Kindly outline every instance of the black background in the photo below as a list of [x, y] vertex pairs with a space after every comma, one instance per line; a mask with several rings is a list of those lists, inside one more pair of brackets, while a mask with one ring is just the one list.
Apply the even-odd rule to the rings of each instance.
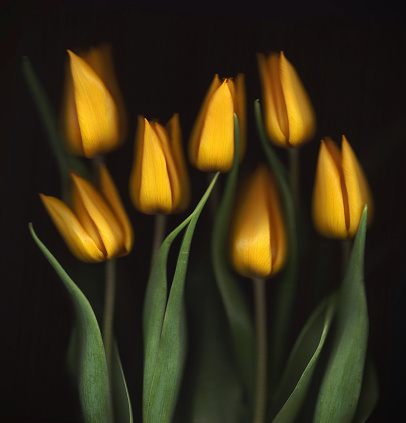
[[[323, 239], [312, 230], [310, 218], [310, 201], [320, 138], [327, 135], [339, 142], [342, 134], [346, 135], [367, 173], [375, 200], [375, 219], [367, 234], [365, 274], [370, 320], [369, 350], [377, 369], [381, 393], [378, 406], [370, 421], [382, 422], [391, 421], [402, 411], [405, 341], [405, 278], [404, 259], [405, 215], [406, 107], [405, 24], [397, 2], [370, 3], [366, 6], [319, 0], [300, 5], [294, 2], [268, 3], [267, 7], [256, 1], [225, 6], [208, 2], [203, 6], [116, 1], [113, 8], [109, 1], [90, 2], [16, 1], [7, 3], [2, 10], [1, 37], [1, 90], [0, 215], [0, 416], [21, 417], [49, 420], [75, 420], [77, 401], [64, 370], [64, 357], [72, 318], [69, 302], [63, 287], [29, 235], [27, 222], [33, 222], [36, 232], [86, 294], [94, 299], [95, 312], [99, 316], [103, 287], [89, 280], [102, 276], [103, 265], [86, 266], [76, 262], [66, 249], [39, 200], [38, 193], [60, 196], [59, 173], [44, 130], [20, 70], [22, 56], [29, 57], [56, 111], [59, 107], [66, 50], [109, 41], [113, 42], [116, 70], [128, 111], [130, 130], [125, 146], [107, 156], [107, 164], [119, 188], [135, 229], [135, 246], [130, 256], [120, 259], [115, 327], [136, 421], [140, 421], [142, 368], [141, 313], [148, 266], [153, 218], [136, 212], [128, 198], [127, 187], [132, 162], [136, 115], [142, 114], [149, 119], [157, 118], [164, 124], [175, 112], [179, 112], [185, 144], [204, 95], [215, 73], [227, 78], [241, 72], [246, 74], [248, 120], [248, 151], [241, 170], [243, 176], [262, 158], [254, 122], [253, 101], [261, 96], [256, 59], [256, 52], [283, 51], [296, 68], [314, 104], [318, 123], [315, 139], [300, 149], [302, 214], [308, 238], [301, 264], [301, 290], [297, 305], [298, 331], [313, 305], [308, 286], [317, 266], [315, 253], [324, 248], [336, 252], [337, 244]], [[193, 188], [192, 205], [196, 204], [207, 184], [206, 176], [189, 167]], [[205, 239], [205, 216], [195, 236], [192, 253], [198, 256]], [[168, 226], [173, 228], [183, 216], [169, 217]], [[281, 159], [286, 160], [286, 152], [280, 150]]]

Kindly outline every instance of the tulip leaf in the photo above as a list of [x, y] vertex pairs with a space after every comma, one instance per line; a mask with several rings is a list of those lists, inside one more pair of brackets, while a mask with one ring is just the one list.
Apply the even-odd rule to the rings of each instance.
[[234, 203], [238, 177], [238, 159], [239, 135], [238, 120], [235, 115], [235, 147], [234, 162], [232, 168], [228, 174], [221, 202], [217, 211], [213, 226], [211, 251], [214, 273], [229, 323], [233, 342], [235, 355], [247, 389], [247, 395], [252, 395], [254, 386], [255, 364], [255, 332], [251, 316], [248, 305], [237, 283], [235, 275], [228, 266], [227, 247], [229, 223]]
[[182, 385], [179, 402], [173, 421], [186, 422], [235, 423], [249, 420], [244, 395], [244, 386], [237, 370], [228, 322], [213, 273], [210, 251], [205, 250], [191, 263], [188, 278], [187, 302], [189, 313], [188, 327], [190, 332], [196, 335], [194, 347], [188, 357], [187, 368]]
[[312, 377], [321, 352], [330, 329], [334, 314], [336, 296], [333, 294], [324, 300], [314, 311], [303, 328], [295, 343], [289, 358], [276, 393], [276, 397], [272, 407], [274, 411], [272, 414], [278, 413], [272, 422], [276, 423], [285, 422], [283, 423], [295, 422], [309, 388]]
[[365, 423], [372, 413], [377, 403], [379, 395], [379, 389], [377, 377], [375, 368], [371, 359], [367, 356], [360, 395], [355, 416], [354, 415], [353, 423]]
[[51, 104], [34, 70], [30, 61], [27, 57], [23, 57], [22, 62], [22, 69], [23, 75], [34, 100], [46, 131], [51, 148], [56, 158], [59, 168], [62, 182], [64, 187], [67, 187], [69, 183], [69, 171], [74, 170], [87, 179], [91, 180], [92, 176], [84, 164], [77, 158], [70, 155], [65, 151], [63, 138], [58, 126], [58, 122]]
[[133, 416], [131, 403], [123, 370], [118, 348], [117, 343], [113, 342], [112, 367], [112, 379], [114, 412], [114, 421], [118, 423], [133, 423]]
[[367, 206], [365, 206], [354, 243], [349, 261], [343, 281], [338, 292], [336, 325], [331, 353], [321, 385], [316, 404], [314, 422], [337, 422], [341, 423], [352, 422], [356, 411], [361, 389], [366, 354], [368, 333], [368, 319], [367, 304], [364, 283], [364, 273], [363, 269], [367, 214]]
[[[194, 231], [197, 221], [218, 177], [217, 173], [193, 213], [173, 231], [163, 242], [154, 262], [147, 286], [143, 318], [145, 354], [143, 396], [143, 411], [144, 423], [155, 422], [165, 423], [171, 420], [175, 407], [181, 380], [183, 362], [185, 357], [186, 341], [184, 297], [184, 288], [189, 252]], [[169, 250], [174, 239], [187, 224], [187, 228], [180, 249], [168, 301], [166, 301], [167, 285], [166, 267]]]
[[286, 168], [275, 153], [266, 135], [263, 123], [260, 104], [257, 99], [254, 104], [254, 108], [258, 133], [264, 151], [269, 165], [276, 177], [280, 191], [283, 203], [286, 222], [289, 251], [288, 260], [282, 275], [282, 279], [279, 283], [274, 305], [274, 314], [272, 320], [273, 324], [272, 331], [270, 364], [271, 374], [270, 389], [273, 390], [279, 377], [279, 373], [284, 364], [282, 360], [285, 354], [285, 348], [297, 287], [297, 276], [298, 246], [295, 210], [288, 172]]
[[30, 222], [29, 227], [32, 237], [43, 254], [52, 266], [62, 281], [71, 299], [75, 314], [76, 322], [76, 339], [78, 351], [78, 360], [80, 372], [77, 376], [78, 380], [79, 396], [81, 404], [83, 416], [86, 423], [106, 423], [111, 421], [111, 399], [109, 393], [109, 388], [107, 368], [103, 343], [99, 327], [95, 315], [89, 302], [82, 292], [72, 280], [50, 252], [37, 236]]

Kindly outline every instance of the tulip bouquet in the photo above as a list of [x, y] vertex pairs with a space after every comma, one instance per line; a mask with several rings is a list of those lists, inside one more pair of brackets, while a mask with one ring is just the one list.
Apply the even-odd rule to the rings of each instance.
[[[372, 221], [373, 205], [367, 179], [347, 139], [343, 135], [341, 149], [328, 136], [321, 141], [312, 200], [312, 217], [316, 231], [342, 245], [342, 282], [317, 303], [290, 346], [289, 342], [300, 273], [300, 188], [298, 172], [300, 148], [315, 137], [316, 120], [311, 101], [294, 67], [283, 54], [257, 55], [263, 98], [253, 104], [258, 138], [247, 140], [247, 109], [244, 74], [222, 79], [216, 73], [203, 101], [189, 138], [188, 159], [192, 166], [208, 175], [207, 188], [196, 205], [191, 203], [193, 189], [183, 146], [180, 116], [175, 112], [167, 124], [139, 115], [135, 137], [133, 169], [129, 170], [128, 194], [136, 210], [155, 220], [150, 263], [145, 263], [149, 276], [145, 283], [142, 326], [143, 342], [142, 419], [143, 423], [188, 422], [363, 422], [372, 414], [379, 392], [374, 369], [367, 356], [368, 316], [363, 273], [364, 250], [367, 225]], [[120, 257], [130, 255], [135, 241], [130, 210], [126, 210], [108, 167], [108, 153], [122, 145], [128, 133], [128, 118], [115, 73], [111, 45], [103, 45], [84, 51], [68, 51], [60, 120], [56, 117], [28, 58], [23, 61], [23, 72], [49, 136], [50, 144], [60, 168], [62, 185], [59, 198], [40, 193], [45, 209], [71, 252], [87, 267], [105, 261], [105, 297], [102, 317], [96, 316], [91, 302], [43, 242], [30, 223], [32, 239], [58, 275], [69, 296], [75, 318], [67, 355], [67, 368], [78, 392], [83, 422], [133, 422], [132, 395], [128, 389], [114, 329], [115, 294]], [[263, 153], [247, 177], [238, 176], [248, 143], [259, 142]], [[188, 345], [192, 342], [189, 328], [195, 321], [197, 329], [195, 364], [188, 364]], [[204, 253], [193, 265], [189, 264], [194, 243], [207, 242]], [[180, 225], [168, 232], [167, 215], [186, 213]], [[206, 241], [193, 236], [204, 214]], [[266, 292], [271, 284], [276, 288], [272, 304], [268, 304]], [[280, 159], [278, 149], [289, 156], [288, 166]], [[175, 256], [173, 273], [169, 279], [170, 255]], [[194, 295], [185, 295], [188, 285]]]

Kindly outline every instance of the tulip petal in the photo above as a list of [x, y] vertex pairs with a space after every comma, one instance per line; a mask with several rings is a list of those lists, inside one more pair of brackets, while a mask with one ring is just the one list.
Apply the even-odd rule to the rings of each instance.
[[372, 195], [365, 175], [352, 149], [345, 136], [342, 136], [342, 168], [348, 197], [349, 211], [349, 226], [348, 230], [351, 237], [354, 237], [358, 229], [359, 224], [365, 204], [368, 204], [368, 220], [370, 221], [372, 214]]
[[272, 262], [272, 274], [277, 273], [282, 268], [286, 261], [287, 257], [287, 240], [285, 232], [285, 224], [281, 204], [282, 204], [276, 180], [274, 176], [270, 172], [268, 168], [264, 167], [264, 189], [268, 197], [268, 210], [270, 210], [271, 230], [271, 240]]
[[234, 155], [234, 108], [232, 96], [229, 87], [229, 81], [226, 79], [219, 88], [215, 91], [210, 100], [207, 108], [200, 139], [197, 155], [196, 165], [200, 170], [207, 171], [216, 171], [227, 172], [232, 166]]
[[96, 47], [92, 47], [84, 53], [78, 55], [81, 57], [90, 65], [104, 83], [106, 87], [111, 94], [113, 98], [117, 108], [119, 124], [119, 138], [120, 142], [123, 142], [127, 133], [127, 119], [126, 110], [123, 97], [117, 80], [114, 64], [112, 45], [111, 43], [103, 43]]
[[132, 226], [124, 207], [117, 189], [105, 164], [102, 163], [99, 168], [99, 186], [100, 190], [116, 217], [122, 229], [124, 237], [124, 244], [125, 250], [122, 255], [127, 255], [131, 251], [133, 244], [133, 239], [134, 239]]
[[70, 64], [74, 88], [74, 93], [78, 119], [82, 137], [83, 147], [84, 153], [86, 157], [90, 158], [97, 154], [105, 153], [115, 148], [118, 143], [118, 115], [115, 103], [110, 93], [100, 78], [92, 68], [81, 58], [68, 50], [70, 58]]
[[[108, 259], [117, 256], [121, 251], [124, 241], [124, 236], [120, 225], [109, 206], [93, 186], [89, 182], [84, 179], [79, 177], [72, 173], [71, 176], [74, 183], [74, 189], [77, 189], [79, 195], [82, 201], [83, 208], [84, 208], [96, 226], [106, 251]], [[79, 218], [84, 215], [83, 211], [79, 209], [75, 210], [75, 211]], [[80, 202], [76, 204], [80, 206]]]
[[163, 213], [170, 213], [173, 207], [172, 198], [172, 193], [165, 154], [162, 145], [161, 141], [158, 135], [147, 119], [144, 119], [144, 135], [141, 134], [137, 142], [143, 144], [136, 150], [142, 151], [141, 162], [141, 172], [138, 186], [136, 188], [139, 192], [137, 203], [138, 208], [144, 213], [150, 214]]
[[205, 97], [194, 125], [192, 131], [189, 144], [189, 159], [193, 166], [197, 166], [198, 151], [202, 129], [206, 115], [208, 106], [210, 100], [215, 91], [220, 87], [221, 83], [219, 78], [217, 74], [213, 77], [213, 80]]
[[346, 239], [348, 236], [345, 214], [340, 170], [337, 164], [337, 159], [336, 155], [341, 153], [334, 152], [335, 143], [329, 144], [329, 148], [322, 139], [318, 158], [315, 182], [313, 195], [312, 214], [315, 226], [319, 232], [328, 237]]
[[99, 262], [104, 261], [106, 257], [104, 255], [98, 248], [96, 244], [93, 240], [87, 233], [74, 214], [62, 201], [57, 198], [40, 194], [41, 199], [49, 214], [58, 230], [61, 234], [72, 253], [80, 260], [86, 262]]
[[179, 114], [175, 113], [165, 126], [166, 130], [169, 135], [171, 150], [176, 167], [180, 185], [180, 192], [177, 198], [174, 198], [174, 212], [181, 212], [185, 210], [189, 203], [190, 199], [190, 183], [183, 147], [181, 129], [179, 119]]
[[279, 58], [277, 54], [272, 54], [267, 58], [262, 54], [258, 54], [257, 57], [262, 86], [264, 109], [264, 119], [268, 134], [274, 143], [282, 147], [288, 147], [289, 131], [289, 125], [287, 111], [280, 78], [280, 73]]
[[283, 91], [289, 125], [289, 145], [296, 146], [311, 139], [315, 131], [315, 114], [312, 105], [305, 89], [295, 69], [285, 57], [282, 51], [280, 57], [280, 79]]
[[263, 278], [267, 277], [271, 274], [272, 270], [271, 237], [271, 224], [268, 200], [266, 193], [268, 186], [265, 186], [266, 182], [262, 171], [257, 171], [246, 182], [241, 191], [236, 208], [236, 212], [232, 229], [232, 248], [231, 257], [235, 268], [239, 274], [248, 277], [254, 277]]
[[62, 97], [63, 97], [62, 104], [61, 121], [62, 133], [65, 135], [64, 140], [66, 144], [66, 148], [70, 154], [80, 156], [84, 155], [82, 139], [76, 107], [73, 84], [69, 63], [66, 63], [64, 85]]

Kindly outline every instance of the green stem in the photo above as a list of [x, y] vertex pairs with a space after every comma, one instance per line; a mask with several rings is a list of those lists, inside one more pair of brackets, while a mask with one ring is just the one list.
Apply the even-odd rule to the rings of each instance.
[[110, 391], [112, 388], [112, 380], [111, 359], [112, 353], [113, 331], [114, 308], [115, 302], [116, 280], [116, 259], [115, 258], [108, 260], [105, 264], [105, 297], [103, 322], [102, 331], [107, 366]]
[[300, 171], [299, 148], [292, 148], [288, 150], [289, 152], [289, 163], [290, 179], [292, 195], [294, 205], [296, 214], [297, 214], [299, 208], [300, 186], [300, 179], [299, 177]]
[[155, 214], [154, 230], [152, 247], [151, 262], [151, 269], [160, 248], [164, 239], [166, 227], [166, 215], [162, 214], [157, 214], [156, 216]]
[[263, 279], [253, 279], [254, 287], [255, 308], [256, 330], [256, 337], [257, 345], [256, 354], [257, 358], [256, 363], [256, 386], [254, 412], [254, 423], [264, 423], [266, 407], [267, 383], [267, 336], [266, 313], [265, 282]]

